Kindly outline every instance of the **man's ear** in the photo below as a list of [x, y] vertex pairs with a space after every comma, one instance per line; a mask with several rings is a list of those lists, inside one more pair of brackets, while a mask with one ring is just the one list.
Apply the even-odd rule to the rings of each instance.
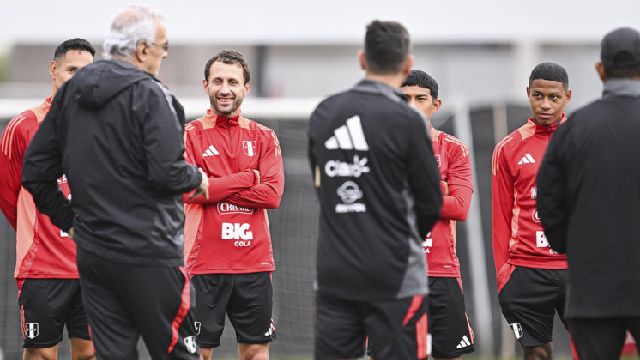
[[366, 58], [365, 54], [363, 50], [360, 50], [358, 53], [358, 59], [360, 67], [360, 69], [366, 71], [367, 69]]
[[404, 65], [403, 68], [403, 75], [408, 76], [412, 69], [415, 61], [413, 55], [408, 55]]
[[57, 70], [58, 65], [56, 61], [57, 60], [51, 60], [49, 67], [50, 77], [52, 81], [54, 81], [56, 76], [55, 73]]
[[251, 90], [251, 82], [247, 82], [244, 86], [245, 93], [244, 94], [245, 96], [249, 94]]
[[136, 60], [140, 63], [143, 63], [147, 56], [148, 51], [148, 47], [146, 43], [141, 42], [136, 45], [135, 52], [135, 56]]
[[566, 89], [566, 96], [567, 100], [566, 101], [567, 103], [571, 101], [572, 97], [572, 90], [568, 89], [567, 91]]
[[435, 99], [433, 102], [433, 112], [435, 112], [439, 111], [439, 110], [442, 105], [442, 100], [440, 99]]
[[596, 73], [597, 72], [602, 82], [605, 82], [606, 80], [606, 72], [604, 66], [601, 62], [599, 62], [595, 64]]

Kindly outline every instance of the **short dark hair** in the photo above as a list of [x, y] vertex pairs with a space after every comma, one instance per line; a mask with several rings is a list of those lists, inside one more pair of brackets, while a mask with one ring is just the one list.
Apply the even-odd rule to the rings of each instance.
[[94, 57], [96, 51], [92, 44], [86, 40], [81, 38], [75, 38], [66, 40], [59, 45], [57, 47], [54, 53], [54, 61], [64, 57], [68, 51], [74, 50], [81, 51], [85, 51], [89, 52]]
[[619, 66], [605, 67], [605, 74], [608, 79], [616, 79], [633, 78], [640, 77], [640, 65], [632, 65], [630, 66]]
[[553, 81], [562, 83], [565, 90], [567, 90], [569, 86], [569, 80], [568, 75], [565, 69], [560, 65], [556, 63], [549, 62], [545, 62], [537, 65], [532, 71], [529, 78], [529, 86], [531, 86], [534, 80], [542, 80]]
[[412, 70], [403, 83], [400, 87], [416, 86], [430, 90], [431, 95], [434, 100], [438, 98], [438, 84], [436, 80], [431, 76], [425, 72], [421, 70]]
[[375, 20], [368, 24], [366, 30], [364, 49], [367, 67], [372, 73], [386, 75], [400, 72], [409, 54], [410, 40], [408, 32], [404, 26], [398, 22], [388, 21], [379, 21]]
[[208, 81], [210, 70], [211, 65], [215, 62], [221, 62], [227, 64], [240, 64], [243, 70], [244, 84], [247, 84], [250, 80], [250, 69], [245, 57], [242, 53], [232, 50], [223, 50], [213, 57], [208, 60], [205, 66], [204, 73], [205, 81]]

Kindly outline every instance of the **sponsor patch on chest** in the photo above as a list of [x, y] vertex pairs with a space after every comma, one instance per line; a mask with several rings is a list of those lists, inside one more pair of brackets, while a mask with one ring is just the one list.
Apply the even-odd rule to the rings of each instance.
[[221, 215], [240, 214], [253, 214], [255, 209], [238, 206], [230, 203], [223, 202], [219, 202], [217, 205], [217, 209], [219, 214]]

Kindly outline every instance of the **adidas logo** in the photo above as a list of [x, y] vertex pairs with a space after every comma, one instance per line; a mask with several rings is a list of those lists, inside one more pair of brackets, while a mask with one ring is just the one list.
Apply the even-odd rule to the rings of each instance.
[[220, 154], [217, 150], [213, 145], [210, 145], [207, 149], [202, 155], [202, 157], [204, 157], [220, 155]]
[[528, 153], [518, 162], [518, 165], [529, 164], [531, 163], [532, 164], [536, 162], [534, 158]]
[[271, 321], [269, 328], [265, 333], [264, 335], [265, 337], [269, 337], [273, 335], [275, 331], [275, 324], [272, 318]]
[[364, 135], [359, 116], [356, 115], [346, 120], [346, 125], [341, 126], [334, 131], [335, 135], [329, 138], [325, 143], [325, 147], [328, 149], [335, 149], [354, 150], [365, 151], [370, 150]]
[[461, 341], [460, 342], [456, 347], [458, 349], [463, 349], [468, 347], [471, 346], [471, 343], [466, 335], [464, 336], [463, 336]]

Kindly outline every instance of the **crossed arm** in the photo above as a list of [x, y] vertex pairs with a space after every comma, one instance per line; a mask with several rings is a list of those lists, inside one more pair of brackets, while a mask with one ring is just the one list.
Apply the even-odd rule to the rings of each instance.
[[[209, 200], [200, 196], [190, 197], [191, 194], [185, 194], [184, 199], [186, 203], [207, 204], [214, 204], [222, 201], [249, 208], [275, 208], [279, 206], [284, 187], [284, 180], [283, 163], [279, 145], [275, 133], [271, 132], [272, 137], [262, 149], [257, 169], [247, 170], [220, 177], [209, 177]], [[196, 160], [188, 143], [185, 155], [188, 161], [196, 166]]]

